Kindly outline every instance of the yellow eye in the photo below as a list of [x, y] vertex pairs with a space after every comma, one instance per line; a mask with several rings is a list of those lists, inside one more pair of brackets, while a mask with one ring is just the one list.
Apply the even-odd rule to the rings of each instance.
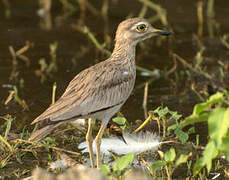
[[138, 32], [144, 32], [147, 28], [145, 24], [141, 24], [137, 26], [136, 29]]

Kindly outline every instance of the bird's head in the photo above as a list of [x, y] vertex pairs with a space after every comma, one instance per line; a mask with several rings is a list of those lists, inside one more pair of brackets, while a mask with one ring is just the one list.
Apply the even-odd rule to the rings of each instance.
[[171, 34], [172, 33], [164, 30], [160, 30], [153, 27], [152, 26], [148, 21], [143, 18], [131, 18], [126, 20], [125, 20], [119, 24], [119, 25], [116, 32], [116, 38], [115, 36], [116, 43], [118, 42], [122, 43], [124, 42], [128, 42], [135, 45], [139, 42], [154, 36], [161, 35], [165, 35], [167, 36]]

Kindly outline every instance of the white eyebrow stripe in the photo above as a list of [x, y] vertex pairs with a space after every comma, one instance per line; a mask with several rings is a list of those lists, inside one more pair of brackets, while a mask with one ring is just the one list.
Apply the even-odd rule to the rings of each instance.
[[132, 27], [131, 30], [135, 30], [137, 27], [137, 26], [141, 24], [145, 24], [146, 26], [147, 27], [148, 27], [146, 22], [142, 21], [140, 22], [139, 22]]

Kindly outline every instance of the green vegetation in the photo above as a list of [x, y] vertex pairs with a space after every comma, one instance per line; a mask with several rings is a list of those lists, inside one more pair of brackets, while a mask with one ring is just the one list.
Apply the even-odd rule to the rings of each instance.
[[[165, 129], [164, 139], [174, 141], [169, 145], [171, 148], [167, 150], [158, 150], [159, 160], [155, 161], [152, 165], [147, 164], [142, 167], [146, 172], [153, 177], [163, 177], [172, 178], [174, 173], [182, 166], [185, 170], [186, 176], [192, 176], [203, 177], [208, 175], [212, 172], [225, 172], [229, 170], [224, 165], [225, 161], [229, 159], [229, 136], [229, 106], [229, 94], [225, 89], [223, 92], [219, 92], [209, 97], [209, 99], [204, 102], [194, 105], [193, 114], [183, 119], [177, 112], [170, 111], [166, 106], [165, 108], [161, 107], [149, 112], [155, 118], [159, 118]], [[24, 158], [29, 158], [31, 153], [39, 162], [39, 152], [41, 148], [46, 152], [47, 161], [53, 161], [53, 155], [52, 151], [57, 151], [66, 152], [70, 154], [79, 156], [79, 154], [65, 149], [58, 148], [59, 144], [49, 137], [46, 138], [40, 142], [32, 144], [22, 139], [27, 139], [30, 133], [24, 129], [20, 135], [20, 138], [12, 141], [8, 141], [7, 137], [10, 131], [11, 125], [14, 119], [11, 115], [3, 117], [6, 121], [5, 125], [1, 127], [6, 129], [2, 137], [0, 135], [1, 147], [1, 156], [6, 157], [1, 160], [0, 168], [7, 167], [9, 162], [16, 158], [19, 163], [23, 161]], [[132, 153], [121, 157], [114, 156], [114, 164], [110, 167], [104, 164], [101, 167], [103, 174], [115, 178], [120, 178], [124, 175], [133, 170], [131, 165], [135, 155]], [[205, 123], [208, 128], [209, 138], [205, 137], [206, 144], [200, 144], [199, 138], [203, 135], [195, 131], [195, 127], [200, 123]], [[117, 117], [112, 120], [120, 125], [122, 130], [126, 128], [125, 118], [121, 117]], [[175, 124], [168, 126], [166, 125], [170, 120], [174, 120]], [[190, 138], [191, 135], [197, 138]]]
[[[156, 114], [159, 119], [166, 122], [172, 119], [177, 122], [173, 125], [167, 127], [165, 139], [172, 139], [168, 137], [174, 134], [173, 141], [175, 142], [170, 144], [171, 148], [165, 152], [158, 150], [160, 160], [155, 161], [151, 166], [147, 165], [143, 168], [153, 177], [167, 177], [168, 179], [172, 178], [174, 172], [179, 169], [181, 165], [186, 169], [186, 176], [196, 176], [200, 178], [215, 172], [229, 171], [224, 165], [226, 160], [229, 160], [229, 148], [228, 144], [229, 136], [229, 95], [227, 91], [219, 92], [209, 97], [209, 99], [202, 103], [196, 104], [191, 115], [183, 119], [177, 112], [170, 111], [167, 107], [160, 107], [153, 111], [150, 111], [151, 114]], [[132, 154], [128, 154], [120, 158], [116, 159], [111, 169], [105, 164], [101, 166], [104, 175], [108, 175], [114, 178], [118, 176], [119, 177], [126, 173], [121, 173], [125, 168], [127, 173], [133, 170], [131, 166], [127, 166], [133, 162]], [[207, 123], [209, 134], [209, 138], [206, 145], [199, 145], [199, 137], [202, 135], [195, 132], [195, 128], [199, 123], [203, 123]], [[194, 135], [197, 137], [191, 140], [190, 135]], [[113, 118], [120, 122], [122, 118]], [[179, 147], [183, 146], [183, 148], [178, 148], [176, 144], [180, 143]]]

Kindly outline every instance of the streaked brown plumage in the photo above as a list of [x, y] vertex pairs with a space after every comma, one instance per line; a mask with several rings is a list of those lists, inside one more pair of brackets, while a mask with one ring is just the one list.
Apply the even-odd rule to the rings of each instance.
[[[110, 58], [91, 67], [80, 72], [69, 84], [66, 90], [59, 100], [57, 101], [31, 123], [38, 123], [38, 129], [31, 136], [29, 140], [32, 141], [37, 141], [48, 135], [51, 131], [62, 123], [65, 122], [82, 118], [91, 118], [89, 121], [89, 127], [87, 135], [87, 139], [89, 146], [90, 156], [92, 162], [93, 160], [92, 150], [90, 150], [92, 141], [91, 137], [91, 128], [94, 119], [102, 120], [102, 126], [95, 140], [97, 145], [97, 167], [100, 161], [99, 154], [99, 148], [102, 135], [107, 124], [111, 117], [118, 111], [128, 98], [134, 86], [136, 74], [135, 57], [135, 47], [138, 42], [156, 35], [158, 34], [165, 35], [171, 34], [168, 32], [155, 29], [143, 18], [132, 18], [124, 21], [119, 25], [116, 34], [115, 41], [116, 41], [114, 50]], [[93, 161], [92, 166], [94, 166]]]

